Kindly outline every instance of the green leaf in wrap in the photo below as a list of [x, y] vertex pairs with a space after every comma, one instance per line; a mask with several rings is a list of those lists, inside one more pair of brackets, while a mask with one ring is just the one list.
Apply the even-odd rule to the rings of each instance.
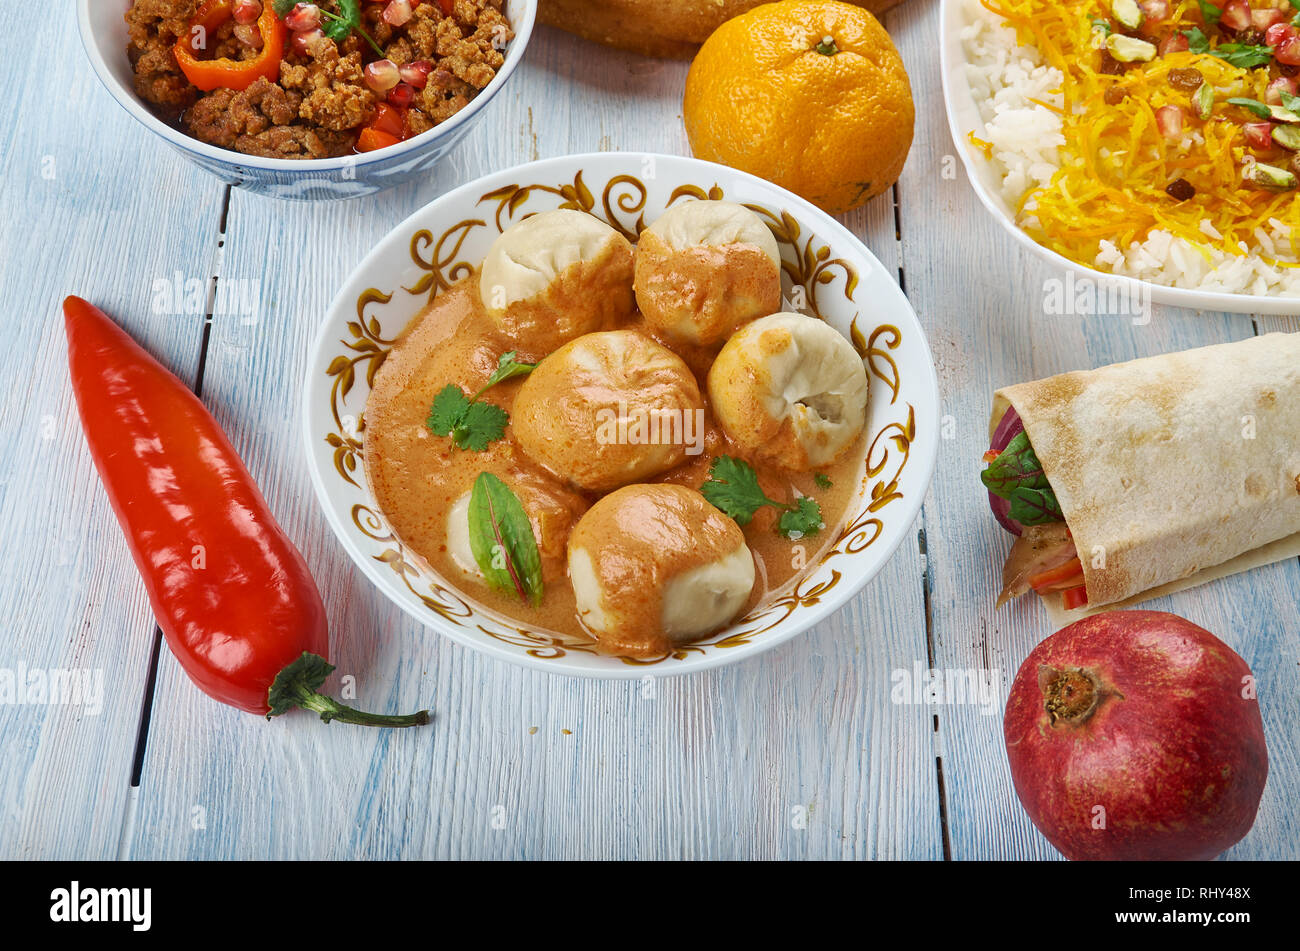
[[1009, 516], [1022, 525], [1035, 525], [1064, 520], [1060, 507], [1026, 432], [1022, 431], [1013, 438], [1002, 452], [981, 474], [981, 481], [991, 493], [1011, 502]]

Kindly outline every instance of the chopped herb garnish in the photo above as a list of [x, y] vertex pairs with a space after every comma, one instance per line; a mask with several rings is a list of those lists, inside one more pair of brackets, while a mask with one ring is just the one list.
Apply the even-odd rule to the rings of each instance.
[[496, 384], [531, 372], [537, 365], [517, 361], [517, 351], [511, 350], [498, 359], [498, 366], [486, 383], [470, 398], [456, 384], [448, 384], [435, 396], [425, 425], [438, 436], [450, 436], [458, 447], [463, 450], [482, 451], [492, 442], [502, 439], [510, 417], [504, 409], [494, 404], [478, 402], [483, 393]]
[[1233, 97], [1226, 100], [1228, 104], [1235, 105], [1248, 110], [1260, 118], [1265, 119], [1271, 118], [1271, 113], [1269, 107], [1263, 103], [1253, 99], [1238, 97]]
[[708, 480], [699, 489], [709, 502], [742, 526], [747, 525], [762, 506], [771, 506], [782, 511], [776, 530], [785, 537], [793, 539], [816, 533], [824, 526], [819, 504], [810, 497], [802, 497], [793, 505], [785, 505], [768, 498], [759, 485], [756, 472], [748, 463], [730, 456], [718, 456], [710, 467]]
[[831, 479], [824, 473], [815, 473], [814, 478], [815, 482], [819, 488], [826, 489], [832, 487], [833, 483]]
[[1270, 47], [1235, 43], [1223, 43], [1212, 49], [1208, 39], [1202, 30], [1195, 27], [1183, 33], [1188, 38], [1190, 52], [1201, 54], [1209, 54], [1221, 59], [1238, 68], [1249, 69], [1268, 64], [1272, 60], [1273, 52]]
[[482, 451], [491, 443], [502, 438], [509, 420], [507, 412], [495, 404], [478, 402], [467, 397], [456, 384], [448, 384], [434, 398], [426, 424], [435, 435], [451, 437], [455, 445], [462, 450]]
[[1202, 16], [1205, 21], [1208, 25], [1216, 25], [1219, 21], [1223, 12], [1207, 0], [1197, 0]]

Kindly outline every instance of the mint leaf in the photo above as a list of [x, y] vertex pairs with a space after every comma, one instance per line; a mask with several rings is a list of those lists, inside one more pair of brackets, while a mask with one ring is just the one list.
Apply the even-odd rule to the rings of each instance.
[[1222, 15], [1222, 11], [1206, 0], [1197, 0], [1199, 8], [1203, 18], [1207, 24], [1212, 26], [1218, 23]]
[[495, 589], [514, 594], [536, 606], [542, 601], [543, 589], [540, 553], [528, 517], [518, 498], [505, 482], [493, 474], [484, 472], [477, 477], [472, 489], [468, 512], [470, 543], [475, 560], [489, 585]]
[[1271, 62], [1273, 57], [1273, 51], [1269, 46], [1249, 45], [1234, 43], [1227, 43], [1210, 50], [1209, 53], [1241, 69], [1250, 69], [1265, 65]]
[[1235, 105], [1246, 109], [1260, 118], [1265, 119], [1271, 119], [1271, 113], [1267, 105], [1256, 100], [1239, 97], [1233, 97], [1226, 100], [1228, 104]]

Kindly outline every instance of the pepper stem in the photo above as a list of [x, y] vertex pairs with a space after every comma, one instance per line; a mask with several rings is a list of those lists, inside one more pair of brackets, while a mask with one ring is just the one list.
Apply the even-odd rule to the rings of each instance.
[[322, 658], [309, 652], [304, 652], [299, 658], [288, 665], [278, 674], [268, 692], [268, 720], [297, 707], [315, 711], [326, 724], [333, 720], [374, 727], [396, 728], [424, 725], [430, 722], [429, 712], [424, 710], [408, 715], [390, 715], [367, 713], [348, 706], [318, 692], [318, 688], [335, 668]]

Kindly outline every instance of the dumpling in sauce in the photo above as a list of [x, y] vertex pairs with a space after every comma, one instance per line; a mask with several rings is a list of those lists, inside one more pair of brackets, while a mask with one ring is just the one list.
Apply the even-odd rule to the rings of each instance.
[[865, 425], [868, 385], [862, 358], [843, 335], [818, 318], [792, 313], [779, 313], [749, 323], [730, 338], [719, 353], [708, 374], [707, 387], [714, 413], [727, 435], [752, 457], [782, 468], [801, 471], [830, 464], [843, 455], [855, 441]]
[[777, 312], [781, 305], [781, 261], [776, 238], [754, 212], [734, 202], [699, 200], [675, 205], [641, 233], [636, 250], [634, 277], [637, 303], [647, 323], [676, 342], [708, 346], [720, 343], [748, 321]]
[[536, 360], [585, 333], [612, 329], [630, 320], [636, 304], [632, 290], [633, 250], [626, 238], [596, 217], [576, 210], [562, 209], [535, 214], [511, 226], [494, 241], [482, 265], [478, 286], [483, 306], [496, 326], [526, 356]]
[[515, 399], [512, 420], [514, 437], [528, 456], [577, 488], [587, 491], [605, 491], [662, 473], [704, 447], [704, 401], [694, 376], [681, 357], [635, 330], [621, 330], [584, 335], [550, 355], [526, 378]]
[[[563, 581], [567, 570], [566, 547], [572, 529], [587, 508], [585, 500], [545, 477], [524, 471], [518, 471], [502, 479], [518, 499], [529, 519], [541, 558], [543, 582], [550, 584]], [[470, 540], [468, 513], [472, 491], [467, 491], [452, 504], [447, 513], [447, 552], [452, 562], [468, 576], [482, 582], [484, 578], [474, 556]]]
[[676, 644], [699, 638], [731, 622], [749, 600], [756, 578], [754, 559], [737, 524], [707, 502], [699, 492], [677, 485], [628, 485], [598, 500], [581, 519], [568, 539], [568, 567], [581, 623], [596, 637], [602, 651], [645, 658], [666, 653]]

